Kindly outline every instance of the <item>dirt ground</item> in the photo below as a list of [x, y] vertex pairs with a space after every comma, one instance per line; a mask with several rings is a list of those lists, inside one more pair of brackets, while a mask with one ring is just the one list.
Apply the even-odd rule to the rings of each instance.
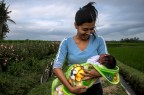
[[127, 94], [124, 89], [121, 85], [120, 83], [115, 85], [108, 83], [106, 79], [102, 78], [101, 78], [103, 89], [103, 91], [104, 95], [127, 95]]

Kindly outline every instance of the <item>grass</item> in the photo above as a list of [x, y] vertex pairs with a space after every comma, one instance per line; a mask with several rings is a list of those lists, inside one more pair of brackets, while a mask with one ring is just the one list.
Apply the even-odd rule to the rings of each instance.
[[142, 43], [137, 43], [139, 44], [135, 43], [129, 43], [125, 44], [108, 44], [108, 49], [110, 53], [111, 54], [119, 60], [127, 65], [132, 67], [142, 72], [144, 72], [144, 61], [142, 60], [144, 57], [144, 44]]

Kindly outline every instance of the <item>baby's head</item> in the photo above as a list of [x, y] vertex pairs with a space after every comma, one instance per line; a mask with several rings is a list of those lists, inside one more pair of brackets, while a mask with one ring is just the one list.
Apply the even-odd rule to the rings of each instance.
[[100, 54], [100, 57], [98, 61], [99, 63], [105, 66], [109, 69], [114, 69], [116, 65], [116, 60], [112, 55], [106, 54]]

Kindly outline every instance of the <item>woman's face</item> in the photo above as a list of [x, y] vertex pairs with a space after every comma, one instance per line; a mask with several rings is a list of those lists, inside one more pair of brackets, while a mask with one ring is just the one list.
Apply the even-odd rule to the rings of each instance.
[[95, 22], [90, 22], [92, 23], [85, 23], [79, 26], [78, 27], [75, 23], [75, 26], [77, 30], [77, 36], [82, 40], [88, 40], [89, 39], [91, 34], [94, 32], [95, 32]]

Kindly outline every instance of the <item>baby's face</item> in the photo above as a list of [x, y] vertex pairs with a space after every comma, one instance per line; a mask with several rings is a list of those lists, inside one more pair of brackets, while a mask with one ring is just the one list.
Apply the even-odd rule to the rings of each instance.
[[104, 57], [110, 55], [108, 54], [100, 54], [99, 60], [97, 61], [101, 64], [104, 60]]

